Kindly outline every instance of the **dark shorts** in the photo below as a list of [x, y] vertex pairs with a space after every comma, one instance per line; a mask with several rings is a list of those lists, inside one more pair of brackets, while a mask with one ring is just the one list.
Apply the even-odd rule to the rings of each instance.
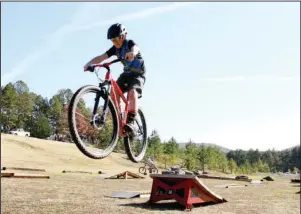
[[135, 73], [122, 73], [119, 77], [116, 82], [119, 86], [123, 93], [127, 92], [131, 89], [136, 89], [137, 92], [139, 97], [142, 97], [142, 92], [145, 81], [145, 77], [142, 75]]

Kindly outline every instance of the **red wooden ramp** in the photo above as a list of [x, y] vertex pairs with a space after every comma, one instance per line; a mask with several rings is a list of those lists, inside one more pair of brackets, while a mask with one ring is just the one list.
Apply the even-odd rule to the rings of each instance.
[[164, 200], [174, 199], [180, 204], [191, 210], [193, 208], [193, 204], [208, 202], [218, 203], [227, 202], [225, 199], [211, 191], [210, 189], [199, 180], [197, 176], [191, 175], [180, 175], [168, 174], [164, 175], [158, 174], [151, 174], [150, 176], [153, 180], [151, 195], [148, 203], [151, 204], [159, 201]]

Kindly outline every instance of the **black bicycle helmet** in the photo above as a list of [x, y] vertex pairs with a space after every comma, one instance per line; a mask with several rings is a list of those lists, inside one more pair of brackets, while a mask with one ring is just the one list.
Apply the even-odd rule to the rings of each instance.
[[108, 30], [107, 35], [107, 39], [110, 39], [124, 35], [128, 34], [127, 33], [125, 26], [121, 24], [117, 23], [112, 25], [111, 25], [109, 29]]

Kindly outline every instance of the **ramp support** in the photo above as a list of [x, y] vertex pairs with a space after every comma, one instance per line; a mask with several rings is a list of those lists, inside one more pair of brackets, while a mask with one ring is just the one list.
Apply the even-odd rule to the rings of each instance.
[[226, 200], [209, 190], [196, 176], [192, 175], [157, 175], [153, 174], [150, 175], [153, 179], [152, 189], [150, 198], [147, 203], [150, 204], [163, 200], [173, 199], [177, 201], [178, 203], [182, 205], [187, 209], [191, 210], [193, 208], [193, 204], [208, 202], [219, 203], [226, 202]]

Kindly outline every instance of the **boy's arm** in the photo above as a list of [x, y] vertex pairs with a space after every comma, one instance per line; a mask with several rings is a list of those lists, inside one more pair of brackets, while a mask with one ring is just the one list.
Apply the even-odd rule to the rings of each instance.
[[133, 47], [132, 45], [131, 52], [133, 52], [135, 56], [139, 53], [140, 50], [138, 46], [136, 45], [134, 45]]
[[113, 55], [114, 55], [115, 51], [114, 46], [112, 47], [107, 51], [101, 55], [97, 56], [92, 59], [87, 63], [86, 64], [84, 67], [84, 70], [86, 70], [88, 66], [88, 65], [93, 64], [98, 64], [105, 60], [109, 58]]
[[104, 53], [104, 54], [97, 56], [92, 59], [87, 63], [86, 64], [84, 67], [84, 71], [85, 71], [87, 70], [89, 65], [92, 64], [96, 64], [100, 63], [105, 60], [109, 58], [107, 54], [108, 53]]
[[131, 51], [132, 52], [130, 52], [126, 54], [126, 58], [131, 61], [135, 59], [133, 58], [138, 54], [140, 50], [139, 48], [133, 40], [129, 40], [129, 41], [128, 45]]
[[129, 40], [129, 41], [128, 45], [131, 51], [132, 52], [133, 52], [135, 56], [139, 53], [140, 50], [136, 43], [132, 40]]
[[101, 55], [97, 56], [90, 60], [87, 64], [96, 64], [100, 63], [105, 60], [109, 58], [107, 54], [108, 53], [104, 53]]

